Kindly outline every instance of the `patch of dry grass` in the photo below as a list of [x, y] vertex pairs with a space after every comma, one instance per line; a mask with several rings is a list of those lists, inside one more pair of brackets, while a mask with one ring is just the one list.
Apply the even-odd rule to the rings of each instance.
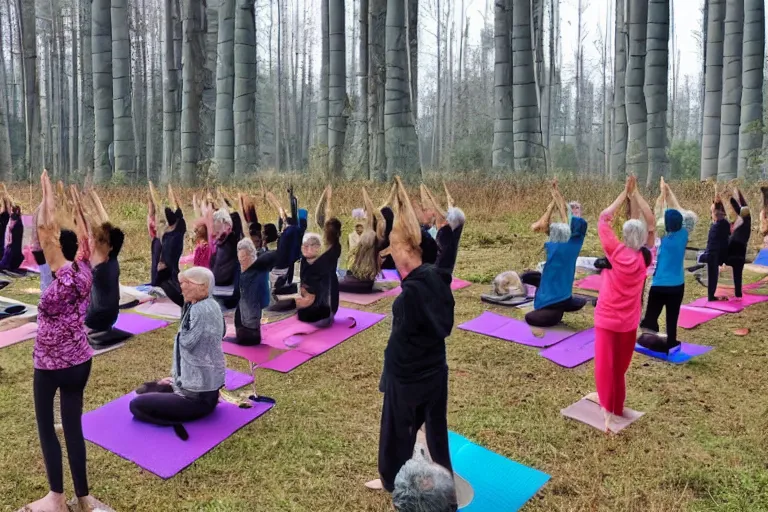
[[[553, 478], [525, 509], [533, 511], [672, 511], [681, 510], [768, 511], [767, 385], [768, 347], [764, 321], [768, 306], [762, 303], [738, 315], [726, 315], [692, 331], [681, 331], [685, 341], [716, 346], [714, 351], [683, 366], [672, 366], [637, 355], [630, 370], [628, 405], [648, 414], [618, 437], [610, 437], [559, 416], [559, 411], [593, 389], [592, 362], [573, 370], [562, 369], [537, 355], [536, 350], [457, 330], [449, 340], [450, 387], [449, 424], [452, 429], [501, 454], [549, 473]], [[377, 386], [390, 324], [389, 319], [287, 375], [257, 371], [259, 392], [277, 398], [277, 406], [172, 479], [165, 482], [99, 447], [88, 445], [89, 476], [94, 494], [121, 511], [191, 510], [200, 511], [391, 511], [388, 497], [367, 492], [360, 484], [375, 475], [381, 398]], [[449, 182], [451, 192], [468, 217], [456, 275], [483, 283], [502, 270], [529, 268], [542, 259], [542, 238], [527, 232], [548, 201], [547, 184], [523, 178], [513, 183], [478, 179]], [[31, 341], [0, 350], [0, 429], [4, 446], [0, 453], [0, 510], [13, 510], [47, 492], [32, 405]], [[133, 339], [126, 347], [96, 358], [86, 396], [86, 411], [131, 391], [139, 383], [168, 373], [174, 326]], [[133, 284], [147, 280], [149, 255], [145, 229], [143, 191], [120, 189], [101, 192], [107, 209], [129, 236], [122, 258], [123, 282]], [[597, 256], [596, 215], [620, 191], [616, 185], [580, 180], [560, 183], [565, 197], [581, 200], [591, 227], [583, 253]], [[692, 182], [674, 186], [684, 206], [692, 206], [702, 219], [691, 244], [704, 244], [710, 190]], [[485, 286], [478, 284], [456, 293], [456, 324], [469, 320], [487, 308], [478, 298]], [[335, 189], [333, 205], [345, 221], [359, 202], [359, 189], [350, 185]], [[32, 278], [16, 282], [2, 294], [26, 301], [38, 300], [20, 291], [37, 285]], [[297, 186], [298, 197], [312, 209], [323, 184]], [[591, 307], [566, 319], [575, 329], [591, 326]], [[691, 279], [686, 292], [688, 299], [703, 295], [705, 290]], [[743, 325], [752, 328], [748, 337], [734, 337], [732, 330]], [[370, 308], [389, 314], [390, 298]], [[373, 197], [382, 200], [387, 188], [371, 185]], [[230, 357], [229, 367], [244, 370], [244, 362]], [[13, 190], [14, 195], [31, 204], [25, 191]], [[276, 191], [287, 183], [269, 183]], [[757, 203], [756, 188], [747, 197]], [[520, 316], [519, 312], [498, 309], [505, 314]], [[264, 219], [275, 214], [261, 210]], [[73, 491], [67, 476], [66, 491]]]

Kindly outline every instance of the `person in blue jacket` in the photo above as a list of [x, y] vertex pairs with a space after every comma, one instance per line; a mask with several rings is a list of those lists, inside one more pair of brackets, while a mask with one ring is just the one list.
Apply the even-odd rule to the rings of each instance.
[[526, 272], [521, 277], [522, 282], [537, 287], [534, 302], [534, 310], [525, 315], [525, 319], [528, 324], [537, 327], [549, 327], [555, 325], [561, 321], [565, 312], [574, 312], [584, 308], [586, 299], [572, 297], [572, 291], [577, 259], [583, 244], [588, 225], [584, 219], [572, 215], [570, 225], [563, 223], [549, 223], [556, 206], [564, 219], [568, 218], [565, 203], [555, 188], [555, 199], [549, 205], [545, 214], [533, 227], [534, 231], [542, 231], [549, 234], [549, 241], [544, 244], [547, 255], [543, 272]]

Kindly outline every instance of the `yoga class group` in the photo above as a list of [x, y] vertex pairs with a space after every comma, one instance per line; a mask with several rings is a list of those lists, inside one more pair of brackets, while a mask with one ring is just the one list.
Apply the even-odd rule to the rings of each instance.
[[[412, 200], [398, 177], [379, 208], [363, 187], [348, 235], [332, 208], [332, 186], [324, 189], [313, 213], [301, 207], [293, 189], [287, 190], [287, 209], [276, 195], [262, 187], [261, 196], [278, 221], [263, 224], [252, 197], [242, 192], [232, 199], [222, 189], [191, 198], [195, 217], [190, 235], [180, 199], [169, 185], [165, 201], [149, 183], [147, 220], [151, 257], [148, 284], [133, 287], [121, 286], [119, 257], [126, 239], [93, 189], [54, 185], [45, 170], [39, 180], [43, 197], [31, 216], [25, 216], [4, 185], [0, 189], [0, 289], [30, 272], [40, 276], [39, 302], [35, 307], [0, 297], [0, 347], [33, 339], [33, 389], [35, 417], [50, 493], [19, 510], [24, 512], [113, 511], [89, 492], [86, 439], [163, 478], [172, 477], [245, 425], [272, 409], [276, 400], [257, 394], [254, 373], [258, 367], [286, 373], [386, 318], [362, 309], [385, 297], [395, 297], [379, 390], [383, 393], [378, 450], [378, 478], [365, 482], [367, 489], [391, 493], [394, 509], [403, 512], [491, 511], [521, 508], [549, 479], [549, 475], [497, 455], [448, 430], [448, 368], [445, 344], [454, 327], [454, 291], [470, 285], [453, 276], [466, 217], [445, 186], [440, 200], [422, 183], [418, 200]], [[699, 219], [683, 206], [662, 177], [654, 209], [641, 195], [632, 175], [617, 198], [599, 214], [597, 232], [604, 257], [580, 257], [588, 226], [577, 201], [566, 201], [554, 180], [549, 206], [530, 230], [547, 235], [544, 260], [536, 270], [499, 273], [482, 300], [490, 305], [519, 309], [525, 321], [487, 311], [457, 328], [542, 349], [541, 355], [569, 369], [594, 358], [595, 391], [561, 413], [614, 435], [644, 414], [625, 407], [626, 377], [634, 352], [679, 364], [712, 349], [678, 341], [678, 327], [689, 328], [768, 299], [741, 284], [751, 230], [751, 213], [743, 194], [735, 187], [726, 201], [717, 191], [710, 207], [711, 223], [705, 249], [690, 249], [689, 236]], [[178, 321], [168, 375], [140, 385], [131, 393], [83, 415], [83, 399], [95, 355], [122, 347], [131, 337], [168, 326]], [[594, 305], [594, 327], [574, 334], [562, 325], [565, 314], [581, 310]], [[706, 286], [707, 296], [684, 306], [686, 271]], [[64, 492], [62, 449], [56, 430], [63, 431], [75, 495], [69, 502]], [[227, 369], [225, 354], [247, 360], [250, 375]], [[732, 293], [717, 287], [724, 268], [733, 276]], [[497, 478], [487, 482], [477, 468], [486, 464], [497, 468]], [[768, 235], [765, 203], [760, 213], [760, 234]], [[211, 446], [200, 447], [189, 439], [210, 435]], [[230, 393], [249, 384], [253, 384], [251, 396]], [[185, 240], [192, 235], [194, 252], [184, 255]], [[659, 317], [666, 309], [666, 333], [660, 332]], [[617, 231], [614, 225], [619, 217], [627, 219]], [[577, 281], [577, 270], [591, 275]], [[60, 417], [54, 412], [58, 392]]]

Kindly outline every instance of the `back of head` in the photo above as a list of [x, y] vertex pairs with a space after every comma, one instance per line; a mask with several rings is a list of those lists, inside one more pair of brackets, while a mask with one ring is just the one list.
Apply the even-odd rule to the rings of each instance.
[[337, 218], [333, 217], [325, 222], [324, 229], [324, 238], [327, 246], [329, 247], [334, 246], [339, 244], [342, 234], [342, 224]]
[[645, 223], [637, 219], [632, 219], [625, 222], [623, 226], [623, 241], [626, 246], [635, 250], [639, 250], [645, 243], [647, 239], [647, 229]]
[[384, 206], [380, 211], [384, 219], [386, 224], [385, 229], [385, 237], [389, 237], [394, 224], [394, 214], [393, 210], [388, 206]]
[[549, 228], [549, 241], [555, 243], [562, 243], [566, 242], [570, 239], [571, 235], [571, 231], [568, 224], [562, 223], [552, 223]]
[[63, 255], [67, 261], [73, 262], [76, 257], [79, 247], [78, 238], [74, 231], [62, 229], [59, 236], [59, 240]]
[[171, 208], [167, 207], [165, 207], [164, 211], [166, 219], [167, 222], [169, 226], [171, 226], [175, 225], [178, 219], [176, 214]]
[[446, 217], [446, 221], [453, 231], [459, 227], [464, 225], [465, 221], [465, 215], [463, 211], [459, 208], [454, 207], [450, 207], [447, 212]]
[[392, 496], [394, 508], [399, 512], [455, 512], [458, 508], [453, 476], [445, 469], [422, 458], [409, 459], [396, 476]]
[[517, 297], [526, 296], [527, 291], [516, 271], [507, 271], [495, 276], [493, 283], [493, 291], [496, 296], [506, 296], [511, 295]]
[[698, 217], [693, 211], [689, 210], [682, 211], [683, 221], [683, 226], [689, 233], [693, 231], [698, 221]]
[[264, 238], [266, 243], [271, 243], [275, 242], [278, 238], [278, 234], [277, 227], [273, 223], [269, 223], [264, 226]]
[[664, 215], [665, 229], [667, 233], [673, 233], [681, 230], [683, 226], [683, 215], [678, 210], [674, 209], [667, 209]]

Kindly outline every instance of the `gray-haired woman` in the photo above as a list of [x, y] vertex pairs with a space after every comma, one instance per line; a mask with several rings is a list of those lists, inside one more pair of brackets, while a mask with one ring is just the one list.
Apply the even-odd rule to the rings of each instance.
[[136, 419], [158, 425], [173, 426], [178, 436], [185, 440], [188, 436], [181, 423], [200, 419], [213, 412], [218, 402], [220, 388], [224, 385], [225, 373], [225, 360], [222, 348], [222, 340], [225, 333], [225, 324], [220, 307], [212, 296], [214, 277], [210, 270], [200, 267], [194, 267], [180, 274], [179, 279], [185, 302], [179, 327], [174, 343], [172, 369], [172, 376], [142, 385], [137, 391], [138, 396], [131, 401], [130, 410]]

